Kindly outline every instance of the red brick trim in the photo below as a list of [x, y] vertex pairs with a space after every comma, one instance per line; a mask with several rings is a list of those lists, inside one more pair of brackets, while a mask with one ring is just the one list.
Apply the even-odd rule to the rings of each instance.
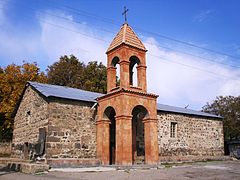
[[96, 122], [97, 126], [99, 124], [111, 124], [111, 121], [107, 119], [102, 119], [104, 120], [97, 120]]
[[158, 119], [148, 118], [146, 118], [142, 120], [143, 123], [147, 123], [151, 122], [156, 123], [158, 122]]
[[123, 92], [131, 94], [135, 94], [143, 96], [151, 97], [156, 98], [159, 96], [151, 93], [148, 93], [137, 91], [132, 90], [128, 89], [120, 88], [122, 89], [120, 89], [116, 91], [110, 92], [107, 94], [103, 96], [96, 98], [97, 101], [104, 99], [115, 94], [121, 93]]

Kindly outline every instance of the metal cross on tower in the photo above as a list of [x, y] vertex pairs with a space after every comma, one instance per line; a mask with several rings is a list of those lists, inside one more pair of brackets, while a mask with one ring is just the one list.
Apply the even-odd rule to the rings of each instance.
[[128, 8], [127, 10], [126, 6], [124, 6], [124, 12], [121, 14], [124, 15], [125, 19], [125, 23], [127, 23], [127, 16]]

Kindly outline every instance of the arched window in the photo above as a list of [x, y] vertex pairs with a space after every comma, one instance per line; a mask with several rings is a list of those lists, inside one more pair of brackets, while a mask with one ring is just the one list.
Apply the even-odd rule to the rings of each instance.
[[138, 82], [137, 71], [137, 67], [136, 69], [137, 65], [141, 64], [140, 63], [140, 61], [136, 56], [132, 56], [130, 59], [129, 76], [130, 80], [129, 78], [129, 84], [136, 87], [138, 86]]
[[111, 66], [116, 68], [116, 86], [115, 87], [119, 86], [120, 84], [120, 68], [119, 61], [120, 61], [118, 57], [114, 57], [111, 63]]

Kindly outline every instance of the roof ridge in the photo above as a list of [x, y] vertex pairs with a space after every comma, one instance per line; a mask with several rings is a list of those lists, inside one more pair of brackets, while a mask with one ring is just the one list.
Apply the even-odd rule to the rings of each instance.
[[123, 27], [123, 37], [122, 42], [125, 43], [126, 37], [126, 32], [127, 24], [125, 23]]
[[42, 85], [46, 87], [50, 87], [48, 86], [59, 88], [71, 89], [76, 90], [87, 92], [99, 94], [105, 95], [104, 94], [97, 92], [90, 91], [82, 89], [71, 87], [59, 85], [44, 83], [43, 83], [32, 81], [27, 81], [30, 85], [37, 84], [38, 85]]

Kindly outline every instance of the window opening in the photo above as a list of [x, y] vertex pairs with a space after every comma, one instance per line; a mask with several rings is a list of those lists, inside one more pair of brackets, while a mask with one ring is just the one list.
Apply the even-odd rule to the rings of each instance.
[[171, 122], [170, 132], [170, 136], [171, 138], [175, 138], [176, 136], [176, 131], [177, 123], [175, 122]]

